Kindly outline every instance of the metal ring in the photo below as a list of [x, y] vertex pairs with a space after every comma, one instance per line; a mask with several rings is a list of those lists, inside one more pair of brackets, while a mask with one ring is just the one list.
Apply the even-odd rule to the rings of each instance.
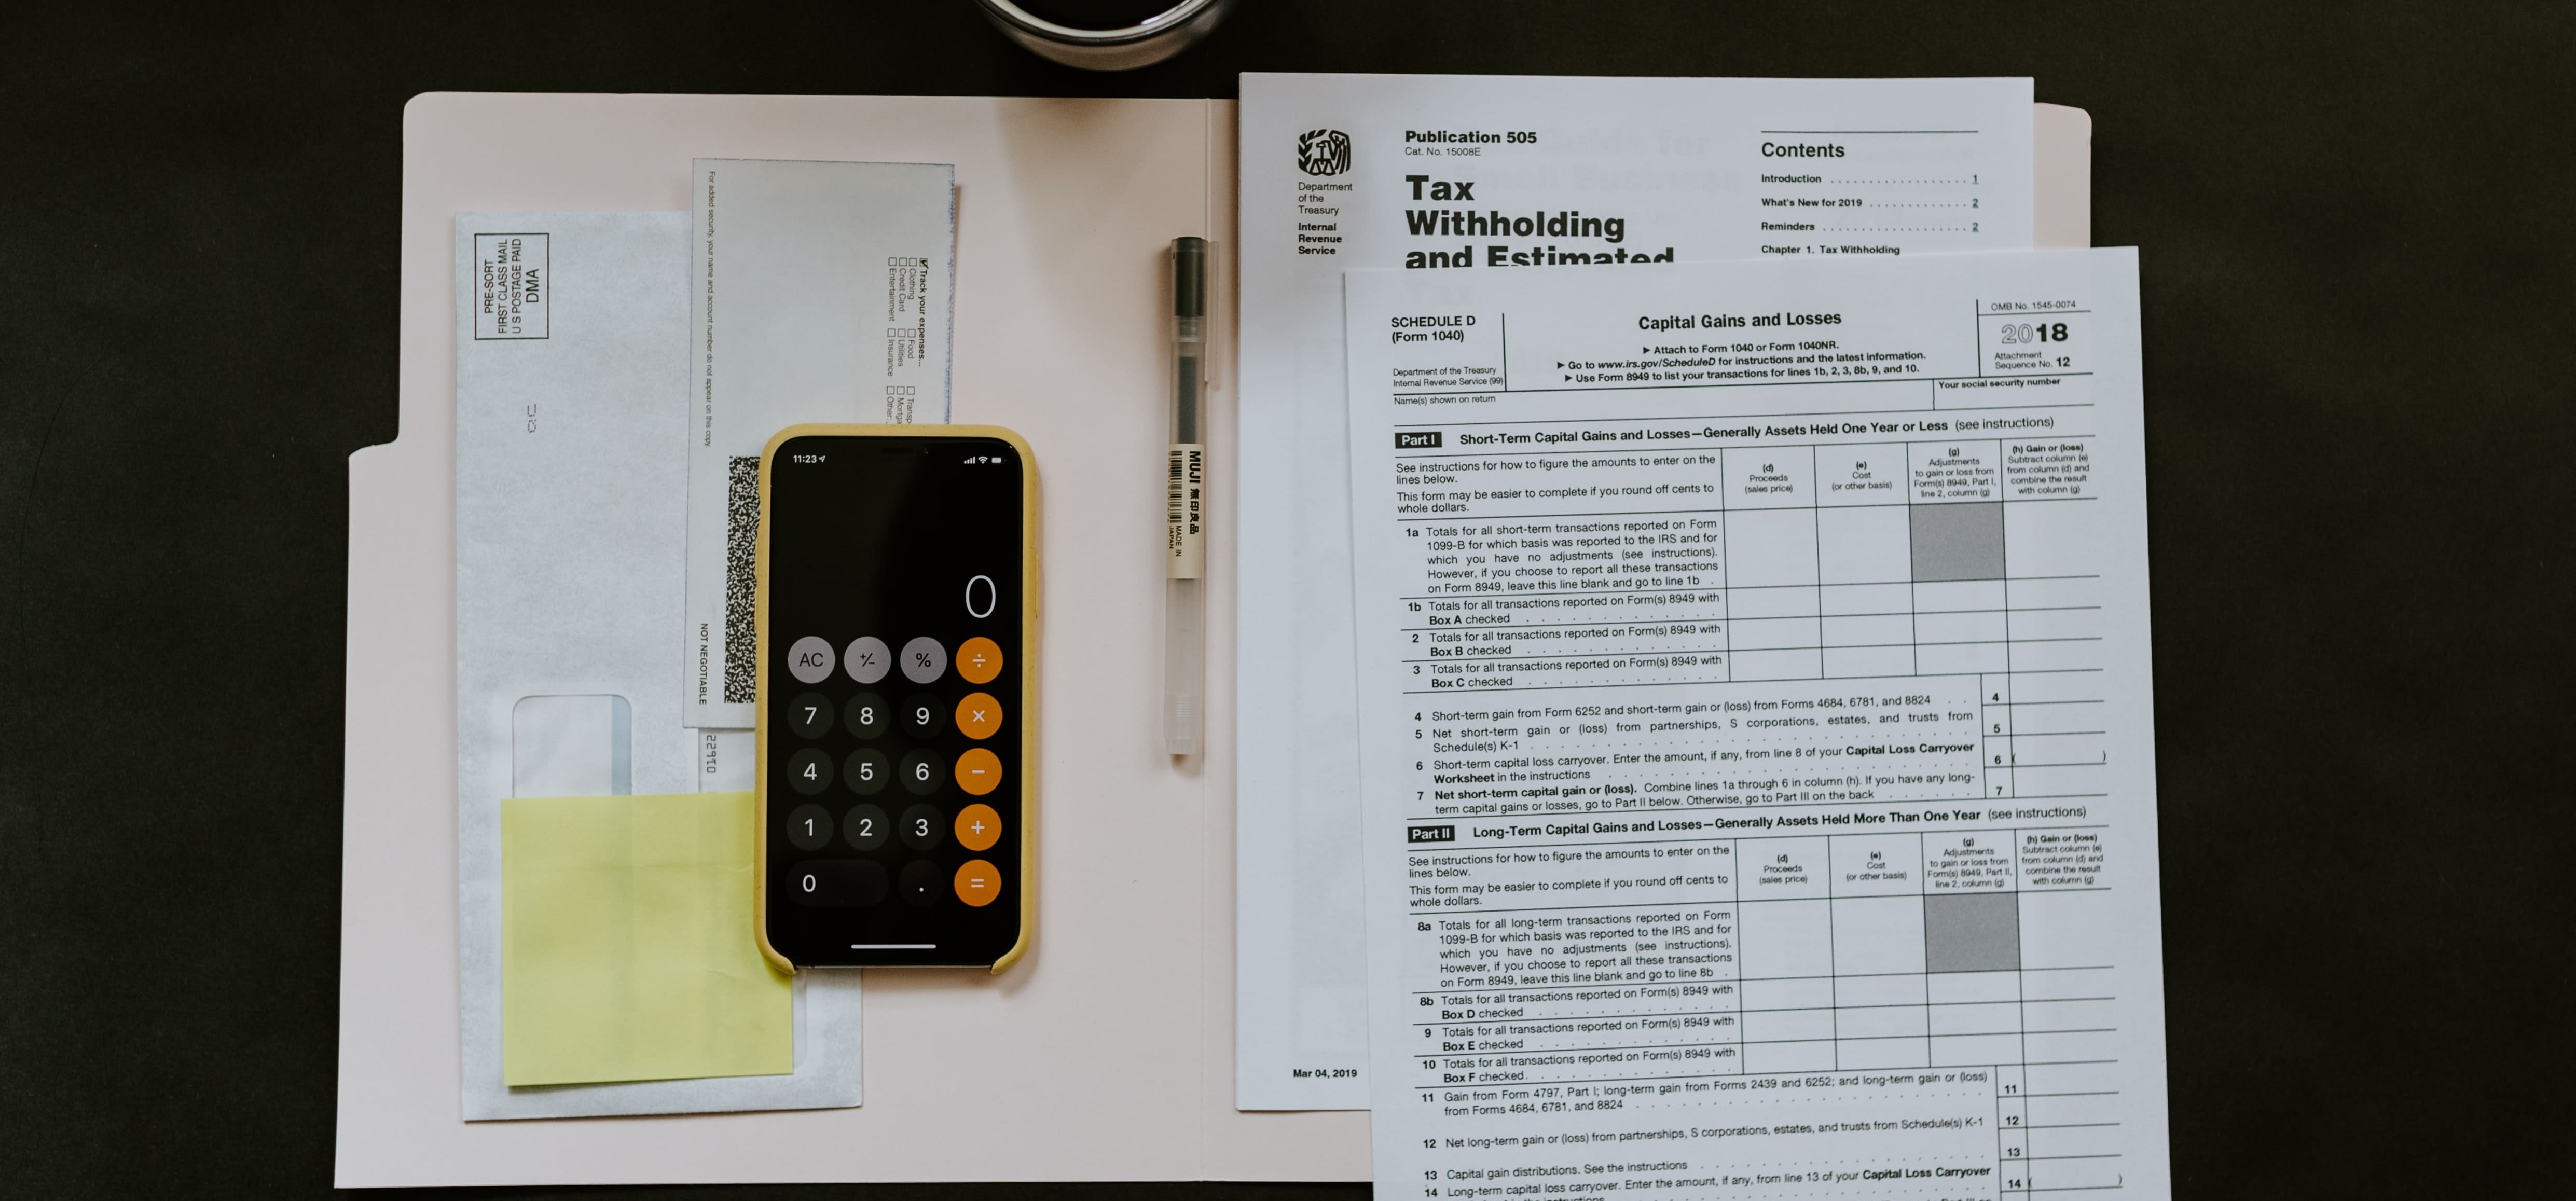
[[1010, 0], [977, 0], [981, 10], [1005, 35], [1034, 53], [1057, 62], [1082, 69], [1110, 71], [1134, 69], [1158, 62], [1177, 54], [1214, 28], [1233, 5], [1233, 0], [1181, 0], [1168, 9], [1132, 26], [1113, 29], [1084, 29], [1067, 26], [1035, 16]]

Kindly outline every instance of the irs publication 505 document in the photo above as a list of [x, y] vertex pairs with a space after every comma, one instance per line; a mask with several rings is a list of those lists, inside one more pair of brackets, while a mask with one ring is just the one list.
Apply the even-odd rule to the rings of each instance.
[[1381, 1196], [1545, 1195], [1992, 1198], [2071, 1189], [2168, 1192], [2135, 252], [2108, 250], [1660, 268], [1628, 273], [1352, 273], [1347, 322], [1376, 1174]]
[[1237, 1099], [1242, 1108], [1358, 1107], [1366, 1103], [1356, 760], [1340, 274], [1349, 269], [1406, 267], [1453, 281], [1507, 274], [1619, 275], [1656, 262], [1772, 257], [1803, 261], [2032, 246], [2033, 91], [2029, 79], [1881, 80], [1623, 79], [1247, 74], [1240, 113], [1241, 413], [1238, 736]]

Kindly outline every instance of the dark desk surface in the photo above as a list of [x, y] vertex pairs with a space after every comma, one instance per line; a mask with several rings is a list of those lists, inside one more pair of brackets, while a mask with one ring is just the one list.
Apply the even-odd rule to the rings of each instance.
[[[1231, 96], [1240, 69], [1706, 75], [2034, 75], [2039, 96], [2095, 115], [2095, 241], [2143, 247], [2173, 1160], [2185, 1196], [2540, 1194], [2555, 1176], [2557, 1029], [2569, 1012], [2565, 751], [2576, 744], [2572, 345], [2576, 7], [2310, 3], [2262, 6], [1519, 3], [1245, 3], [1233, 23], [1183, 59], [1122, 77], [1064, 71], [1006, 45], [957, 0], [905, 5], [352, 6], [152, 20], [82, 4], [11, 16], [0, 96], [12, 166], [0, 195], [0, 548], [9, 669], [0, 731], [0, 1179], [33, 1196], [202, 1189], [311, 1194], [329, 1185], [335, 1078], [346, 454], [394, 435], [401, 103], [424, 89]], [[1129, 1187], [867, 1189], [870, 1196], [1133, 1195]], [[1350, 1188], [1174, 1185], [1147, 1193], [1361, 1197]]]

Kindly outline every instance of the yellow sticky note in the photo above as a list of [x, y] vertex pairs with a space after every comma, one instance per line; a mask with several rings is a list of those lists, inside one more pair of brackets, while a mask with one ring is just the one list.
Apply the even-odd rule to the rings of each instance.
[[502, 804], [504, 1076], [510, 1086], [791, 1073], [794, 1055], [791, 981], [771, 970], [755, 946], [753, 907], [754, 798], [747, 792], [506, 799]]

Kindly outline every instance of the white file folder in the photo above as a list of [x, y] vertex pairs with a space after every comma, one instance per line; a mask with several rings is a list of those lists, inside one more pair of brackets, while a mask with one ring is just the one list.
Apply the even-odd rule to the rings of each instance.
[[[406, 109], [399, 439], [352, 455], [337, 1184], [347, 1186], [725, 1181], [1149, 1179], [1367, 1180], [1367, 1115], [1356, 1112], [1238, 1112], [1234, 1106], [1233, 566], [1237, 550], [1224, 508], [1237, 454], [1233, 417], [1234, 121], [1231, 101], [427, 94]], [[866, 974], [866, 1103], [859, 1108], [561, 1122], [465, 1122], [459, 1113], [456, 798], [453, 215], [464, 210], [687, 209], [689, 159], [714, 156], [956, 163], [958, 188], [954, 416], [1018, 428], [1037, 450], [1049, 590], [1040, 695], [1045, 733], [1035, 951], [1008, 974], [876, 971]], [[1169, 383], [1165, 247], [1185, 233], [1216, 242], [1207, 443], [1217, 491], [1209, 541], [1209, 743], [1203, 757], [1176, 765], [1159, 747], [1160, 500]], [[2085, 197], [2082, 114], [2056, 122], [2043, 105], [2040, 243], [2082, 242]]]

